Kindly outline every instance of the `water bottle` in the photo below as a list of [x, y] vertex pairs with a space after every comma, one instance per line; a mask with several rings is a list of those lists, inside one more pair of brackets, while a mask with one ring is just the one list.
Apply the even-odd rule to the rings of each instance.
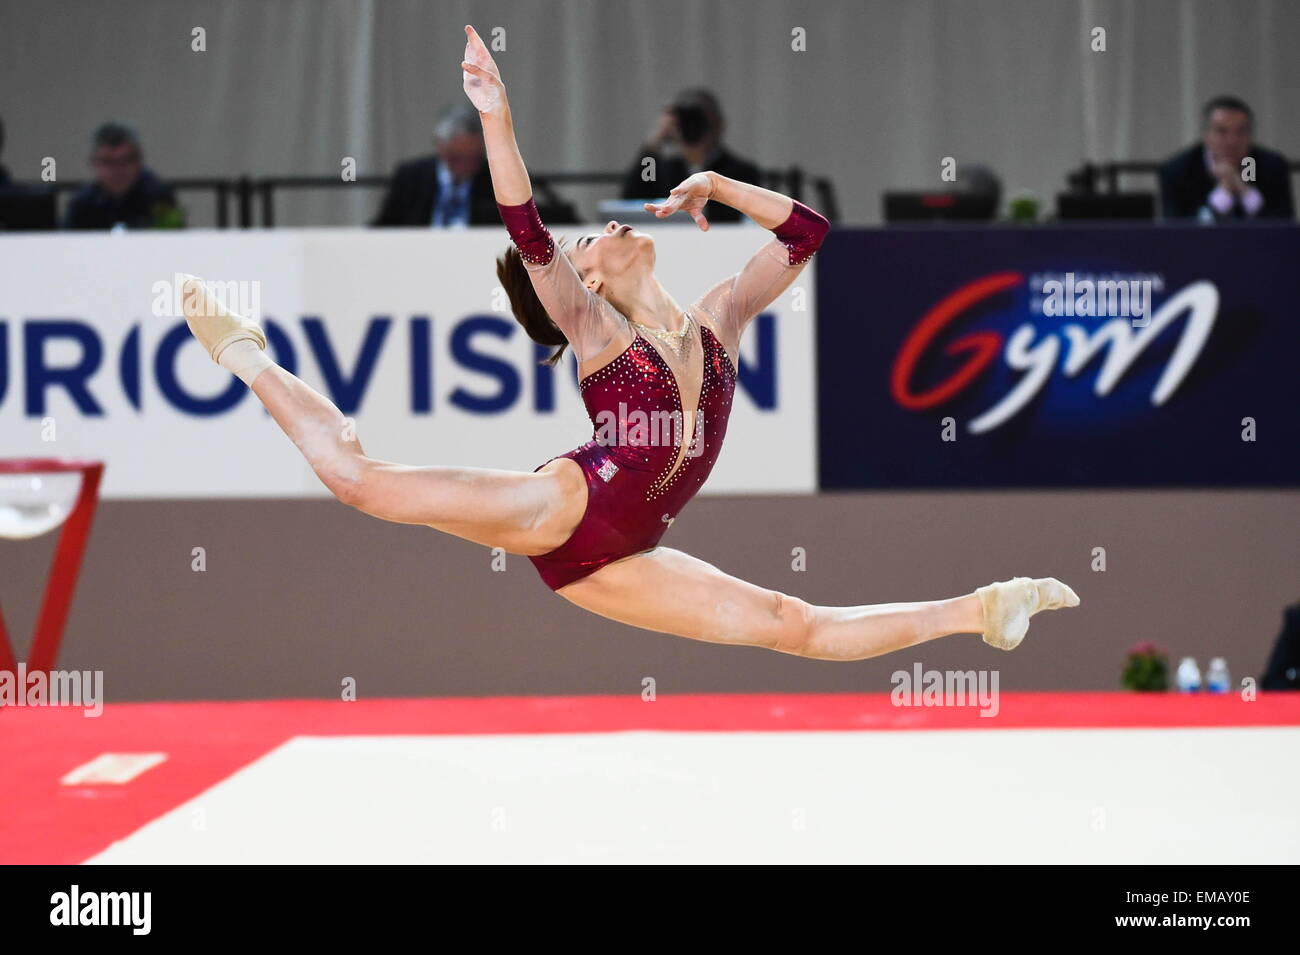
[[1230, 677], [1225, 658], [1217, 657], [1211, 660], [1206, 675], [1206, 688], [1208, 692], [1225, 694], [1229, 691]]
[[1201, 688], [1201, 675], [1195, 659], [1191, 657], [1184, 657], [1181, 662], [1176, 672], [1176, 682], [1179, 692], [1188, 693], [1198, 692]]

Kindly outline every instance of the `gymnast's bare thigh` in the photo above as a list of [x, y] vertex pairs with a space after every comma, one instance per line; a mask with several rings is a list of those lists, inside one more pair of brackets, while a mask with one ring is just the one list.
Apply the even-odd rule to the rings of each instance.
[[581, 608], [632, 626], [709, 642], [757, 646], [797, 653], [811, 631], [812, 609], [805, 601], [741, 580], [698, 558], [672, 548], [659, 546], [610, 563], [590, 575], [559, 588], [556, 592]]
[[555, 491], [548, 496], [551, 504], [537, 529], [536, 540], [532, 546], [517, 552], [526, 556], [546, 554], [560, 546], [569, 539], [580, 523], [586, 511], [588, 491], [586, 478], [580, 466], [570, 458], [560, 457], [548, 462], [535, 473], [554, 482]]

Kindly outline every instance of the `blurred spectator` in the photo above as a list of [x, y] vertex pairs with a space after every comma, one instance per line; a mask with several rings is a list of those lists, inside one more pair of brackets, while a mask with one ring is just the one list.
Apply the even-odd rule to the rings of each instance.
[[[11, 181], [10, 175], [6, 167], [0, 162], [0, 188], [10, 185]], [[4, 130], [3, 121], [0, 119], [0, 154], [3, 154], [4, 138]]]
[[1284, 609], [1282, 628], [1272, 650], [1265, 672], [1261, 678], [1259, 685], [1262, 690], [1300, 690], [1300, 601]]
[[64, 228], [84, 230], [110, 229], [120, 224], [132, 229], [174, 227], [184, 224], [174, 192], [143, 164], [143, 154], [138, 138], [131, 128], [115, 123], [105, 123], [94, 133], [90, 160], [96, 180], [76, 193], [70, 201], [64, 220]]
[[[1282, 155], [1252, 142], [1253, 114], [1246, 102], [1231, 96], [1219, 96], [1204, 106], [1202, 140], [1168, 160], [1161, 168], [1159, 175], [1164, 218], [1196, 218], [1211, 220], [1275, 217], [1294, 218], [1291, 183], [1286, 161]], [[1244, 180], [1242, 162], [1247, 156], [1255, 160], [1254, 181]]]
[[[760, 186], [761, 174], [757, 165], [737, 156], [721, 144], [726, 123], [717, 100], [708, 89], [694, 88], [682, 91], [663, 111], [637, 159], [627, 171], [622, 188], [622, 199], [653, 199], [665, 197], [671, 189], [690, 175], [703, 170], [712, 170], [727, 177]], [[741, 213], [729, 207], [712, 202], [704, 213], [711, 222], [735, 222], [741, 220]], [[655, 178], [648, 181], [643, 178], [644, 158], [654, 158]]]
[[1001, 202], [1003, 188], [1001, 179], [991, 166], [980, 162], [967, 162], [960, 169], [956, 186], [954, 191], [983, 199], [990, 207], [992, 211], [990, 218], [995, 216]]
[[478, 111], [470, 103], [455, 105], [443, 113], [434, 130], [434, 155], [402, 162], [395, 170], [378, 216], [372, 224], [376, 226], [425, 226], [442, 227], [487, 224], [500, 225], [500, 215], [496, 206]]
[[[57, 221], [57, 198], [49, 186], [29, 186], [15, 183], [4, 166], [0, 164], [0, 232], [12, 232], [55, 229]], [[0, 152], [4, 144], [4, 126], [0, 121]]]

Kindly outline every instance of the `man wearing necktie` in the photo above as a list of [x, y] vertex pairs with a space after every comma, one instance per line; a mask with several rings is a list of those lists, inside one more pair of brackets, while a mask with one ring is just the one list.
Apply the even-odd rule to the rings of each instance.
[[479, 116], [471, 104], [458, 104], [444, 112], [435, 126], [435, 154], [401, 163], [395, 171], [380, 211], [372, 225], [444, 228], [460, 228], [471, 225], [499, 225], [500, 220], [495, 205]]
[[431, 225], [438, 227], [463, 227], [468, 225], [469, 199], [471, 180], [467, 178], [459, 182], [454, 180], [447, 163], [441, 161], [438, 165], [438, 179], [439, 185], [438, 196]]

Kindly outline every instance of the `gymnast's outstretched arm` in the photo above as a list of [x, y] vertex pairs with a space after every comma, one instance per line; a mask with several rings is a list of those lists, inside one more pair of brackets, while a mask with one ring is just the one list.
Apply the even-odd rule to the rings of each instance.
[[646, 203], [646, 208], [661, 218], [681, 210], [690, 214], [702, 230], [708, 231], [708, 223], [702, 211], [708, 201], [720, 202], [738, 210], [775, 235], [752, 256], [744, 268], [707, 291], [696, 303], [712, 315], [725, 348], [734, 352], [748, 323], [792, 284], [821, 244], [829, 229], [829, 222], [820, 214], [800, 202], [780, 193], [707, 171], [689, 177], [671, 191], [663, 203]]
[[470, 25], [466, 27], [467, 43], [463, 67], [465, 93], [479, 111], [495, 197], [504, 222], [519, 253], [542, 305], [565, 336], [579, 361], [595, 355], [609, 345], [620, 327], [617, 314], [610, 304], [587, 289], [567, 255], [561, 254], [537, 212], [529, 177], [516, 140], [508, 98], [499, 70], [481, 39]]

